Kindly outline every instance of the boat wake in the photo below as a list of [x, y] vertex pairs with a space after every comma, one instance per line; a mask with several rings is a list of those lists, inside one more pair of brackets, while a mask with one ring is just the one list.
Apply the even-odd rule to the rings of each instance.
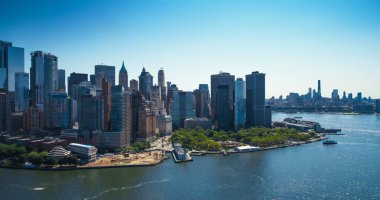
[[42, 187], [35, 187], [31, 189], [35, 191], [41, 191], [46, 189]]
[[140, 187], [144, 185], [155, 183], [161, 183], [169, 181], [169, 179], [161, 179], [163, 180], [151, 181], [142, 183], [132, 186], [127, 186], [116, 188], [111, 188], [107, 190], [103, 191], [96, 195], [92, 197], [88, 198], [84, 198], [84, 200], [96, 199], [107, 193], [112, 192], [114, 192], [122, 190], [132, 189]]

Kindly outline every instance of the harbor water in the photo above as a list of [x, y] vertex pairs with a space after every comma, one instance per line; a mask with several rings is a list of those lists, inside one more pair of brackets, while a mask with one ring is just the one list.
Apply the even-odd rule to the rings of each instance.
[[380, 199], [380, 116], [374, 115], [304, 114], [291, 114], [273, 113], [273, 120], [282, 120], [287, 117], [301, 117], [305, 120], [318, 121], [324, 128], [340, 128], [345, 135], [330, 136], [331, 139], [337, 140], [338, 144], [334, 145], [322, 145], [322, 141], [303, 145], [266, 151], [236, 154], [228, 156], [216, 155], [198, 156], [191, 162], [176, 164], [170, 159], [156, 166], [146, 167], [83, 170], [71, 171], [39, 171], [0, 169], [0, 199], [128, 199], [230, 199], [356, 199]]

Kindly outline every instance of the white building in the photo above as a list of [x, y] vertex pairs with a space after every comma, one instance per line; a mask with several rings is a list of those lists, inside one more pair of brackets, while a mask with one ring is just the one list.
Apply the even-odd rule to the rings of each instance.
[[94, 148], [96, 147], [90, 145], [86, 145], [75, 143], [70, 143], [67, 147], [73, 154], [77, 154], [78, 156], [83, 157], [89, 160], [90, 161], [94, 161], [96, 158], [97, 148]]

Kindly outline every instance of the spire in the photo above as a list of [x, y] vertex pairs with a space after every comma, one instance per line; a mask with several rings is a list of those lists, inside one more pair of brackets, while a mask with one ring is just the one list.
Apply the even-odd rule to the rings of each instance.
[[127, 72], [126, 68], [125, 67], [124, 62], [123, 60], [122, 66], [120, 70], [120, 72]]
[[144, 65], [143, 68], [142, 72], [145, 73], [146, 72], [145, 67]]

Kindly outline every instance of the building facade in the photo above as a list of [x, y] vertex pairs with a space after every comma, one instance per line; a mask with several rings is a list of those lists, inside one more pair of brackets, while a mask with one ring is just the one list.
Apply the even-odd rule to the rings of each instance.
[[66, 81], [65, 70], [63, 69], [58, 69], [58, 91], [65, 92], [66, 92], [66, 84], [65, 79]]
[[246, 126], [247, 128], [256, 126], [271, 127], [272, 118], [271, 117], [271, 110], [270, 106], [266, 106], [265, 99], [265, 73], [253, 72], [250, 74], [246, 75]]
[[211, 118], [217, 129], [224, 130], [234, 130], [234, 96], [235, 80], [235, 76], [228, 73], [222, 73], [211, 75]]
[[49, 110], [50, 112], [46, 121], [48, 121], [48, 128], [58, 128], [65, 129], [69, 128], [69, 106], [66, 92], [62, 92], [60, 93], [54, 93], [50, 94], [49, 106], [50, 106]]
[[68, 94], [71, 98], [73, 96], [71, 92], [72, 88], [73, 85], [76, 84], [80, 84], [82, 82], [87, 82], [88, 80], [88, 74], [79, 73], [75, 73], [75, 71], [73, 74], [72, 72], [68, 78]]
[[27, 73], [22, 72], [19, 72], [15, 73], [15, 105], [16, 107], [15, 108], [16, 112], [21, 112], [27, 110], [29, 107], [29, 74]]
[[96, 87], [98, 88], [102, 88], [102, 82], [104, 78], [112, 85], [110, 86], [115, 86], [115, 68], [114, 66], [100, 65], [95, 65], [95, 75]]
[[15, 90], [15, 74], [18, 72], [24, 72], [24, 48], [16, 47], [12, 46], [11, 42], [0, 41], [0, 89], [5, 89], [5, 90], [14, 92]]
[[245, 81], [241, 78], [238, 78], [235, 83], [235, 118], [234, 116], [235, 122], [235, 130], [239, 130], [243, 128], [245, 128], [246, 118], [246, 85]]
[[148, 72], [146, 72], [145, 67], [144, 67], [139, 77], [139, 88], [142, 94], [144, 95], [145, 99], [149, 100], [151, 99], [153, 82], [153, 76]]
[[184, 121], [188, 118], [194, 118], [196, 117], [195, 104], [195, 100], [193, 95], [192, 92], [182, 91], [175, 91], [174, 90], [172, 103], [170, 107], [170, 114], [172, 118], [173, 124], [173, 129], [177, 129], [185, 127], [184, 126]]
[[137, 80], [133, 79], [131, 80], [130, 81], [130, 90], [133, 91], [138, 91], [139, 89], [139, 84]]

